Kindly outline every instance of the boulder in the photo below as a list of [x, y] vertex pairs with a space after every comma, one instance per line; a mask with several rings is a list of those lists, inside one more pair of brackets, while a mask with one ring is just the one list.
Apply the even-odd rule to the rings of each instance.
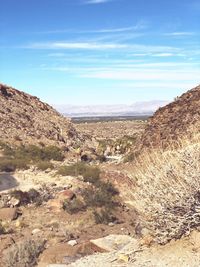
[[17, 219], [18, 215], [18, 213], [17, 208], [3, 208], [1, 209], [0, 210], [0, 220], [5, 221], [11, 221]]
[[75, 196], [74, 192], [68, 189], [65, 190], [60, 192], [59, 191], [58, 197], [61, 201], [70, 200], [71, 200], [76, 197]]
[[[126, 235], [110, 235], [105, 237], [93, 240], [91, 240], [89, 241], [98, 247], [108, 252], [116, 251], [117, 250], [121, 249], [125, 246], [129, 244], [129, 243], [134, 241], [135, 240], [131, 237]], [[135, 242], [138, 243], [138, 241]]]

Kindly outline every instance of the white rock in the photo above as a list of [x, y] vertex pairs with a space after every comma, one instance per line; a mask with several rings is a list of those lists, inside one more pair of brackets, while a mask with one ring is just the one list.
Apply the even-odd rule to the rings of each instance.
[[39, 229], [35, 229], [32, 231], [32, 235], [34, 235], [40, 233], [42, 231]]
[[73, 246], [77, 245], [79, 243], [75, 240], [71, 240], [67, 242], [68, 245]]

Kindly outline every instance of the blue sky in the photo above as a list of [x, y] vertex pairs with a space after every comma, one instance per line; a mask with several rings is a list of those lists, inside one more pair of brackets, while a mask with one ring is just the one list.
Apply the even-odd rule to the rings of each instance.
[[7, 84], [37, 96], [43, 100], [52, 104], [75, 104], [79, 105], [104, 104], [128, 104], [138, 101], [162, 99], [169, 100], [200, 83], [200, 0], [194, 0], [109, 0], [1, 0], [0, 33], [0, 81]]

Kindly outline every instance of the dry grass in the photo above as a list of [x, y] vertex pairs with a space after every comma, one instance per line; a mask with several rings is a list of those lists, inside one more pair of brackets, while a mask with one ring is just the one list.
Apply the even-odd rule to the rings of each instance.
[[29, 239], [22, 242], [15, 244], [5, 251], [4, 254], [3, 262], [5, 267], [31, 267], [36, 266], [38, 258], [40, 254], [44, 249], [44, 244], [46, 243], [42, 240], [31, 240]]
[[153, 150], [144, 152], [137, 160], [134, 164], [131, 171], [133, 181], [136, 185], [132, 192], [132, 199], [136, 208], [147, 218], [155, 235], [160, 236], [157, 240], [161, 243], [164, 243], [172, 238], [178, 238], [187, 233], [192, 229], [200, 225], [200, 212], [198, 216], [198, 204], [200, 208], [200, 198], [199, 194], [200, 190], [200, 141], [197, 137], [191, 141], [187, 139], [181, 141], [169, 150]]

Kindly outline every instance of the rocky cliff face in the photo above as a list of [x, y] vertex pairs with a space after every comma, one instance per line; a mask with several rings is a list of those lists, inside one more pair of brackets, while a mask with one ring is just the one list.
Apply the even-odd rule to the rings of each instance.
[[35, 144], [39, 143], [50, 144], [65, 145], [67, 146], [72, 145], [73, 142], [78, 141], [79, 138], [69, 119], [62, 116], [55, 110], [50, 106], [40, 101], [38, 98], [2, 84], [0, 84], [0, 137], [1, 141], [5, 141], [11, 143], [15, 143], [20, 142], [26, 144]]
[[161, 147], [165, 148], [169, 146], [173, 142], [175, 142], [185, 136], [190, 137], [194, 134], [200, 131], [200, 85], [198, 86], [179, 97], [173, 102], [158, 110], [149, 120], [145, 131], [142, 137], [142, 141], [143, 147]]

